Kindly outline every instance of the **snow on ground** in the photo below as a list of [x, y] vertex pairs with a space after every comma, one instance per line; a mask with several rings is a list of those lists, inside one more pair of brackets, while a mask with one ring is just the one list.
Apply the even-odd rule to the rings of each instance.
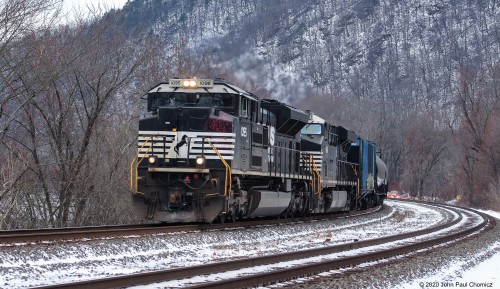
[[476, 210], [492, 216], [499, 220], [500, 220], [500, 212], [498, 212], [490, 210]]
[[[448, 266], [443, 268], [439, 271], [433, 272], [432, 276], [427, 276], [401, 284], [397, 287], [410, 289], [419, 288], [441, 288], [445, 287], [450, 288], [500, 288], [500, 238], [499, 241], [484, 249], [481, 253], [474, 256], [469, 256], [469, 258], [463, 258], [455, 260]], [[477, 210], [495, 217], [500, 223], [500, 212], [491, 211]], [[481, 260], [481, 262], [475, 263], [476, 260]]]
[[[455, 225], [435, 233], [415, 237], [399, 241], [392, 242], [381, 245], [372, 246], [335, 253], [289, 261], [234, 270], [221, 273], [209, 274], [183, 279], [169, 281], [152, 284], [130, 287], [136, 289], [148, 289], [171, 288], [180, 288], [195, 285], [198, 283], [211, 282], [244, 276], [262, 272], [267, 272], [282, 269], [294, 267], [306, 264], [315, 263], [328, 260], [334, 260], [346, 257], [354, 256], [384, 249], [388, 249], [400, 246], [417, 241], [427, 239], [431, 236], [441, 235], [446, 235], [455, 230], [460, 228], [463, 224], [471, 222], [478, 225], [482, 219], [469, 216], [464, 216], [463, 220], [459, 223]], [[363, 264], [362, 267], [384, 263], [389, 261], [383, 260], [382, 262], [378, 261], [371, 262], [368, 264]], [[325, 276], [341, 272], [343, 269], [326, 272], [321, 275]]]
[[443, 222], [446, 218], [444, 211], [416, 204], [387, 201], [390, 207], [378, 213], [363, 217], [339, 219], [332, 221], [322, 221], [274, 226], [264, 226], [248, 229], [235, 229], [218, 231], [159, 234], [149, 236], [96, 240], [74, 243], [61, 243], [37, 245], [9, 246], [0, 246], [0, 288], [20, 288], [106, 277], [137, 272], [189, 266], [217, 261], [252, 257], [295, 250], [300, 250], [349, 242], [355, 239], [367, 239], [422, 229]]

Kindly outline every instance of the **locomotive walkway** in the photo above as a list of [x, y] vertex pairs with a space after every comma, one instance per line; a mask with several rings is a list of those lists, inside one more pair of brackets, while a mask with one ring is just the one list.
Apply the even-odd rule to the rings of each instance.
[[[236, 288], [273, 283], [300, 277], [317, 274], [322, 272], [340, 268], [348, 268], [361, 264], [404, 255], [409, 253], [472, 236], [495, 226], [495, 220], [481, 213], [472, 210], [440, 205], [432, 205], [444, 208], [450, 212], [450, 218], [446, 223], [412, 232], [373, 239], [357, 241], [338, 245], [292, 252], [203, 265], [122, 276], [56, 285], [46, 286], [36, 288], [115, 288], [173, 280], [237, 270], [243, 268], [250, 268], [244, 276], [233, 273], [235, 277], [217, 281], [197, 284], [188, 281], [180, 286], [192, 286], [192, 288]], [[270, 264], [282, 268], [264, 272], [253, 267]], [[338, 256], [326, 259], [324, 255], [339, 253], [346, 255], [347, 251], [359, 249], [350, 256]], [[301, 258], [300, 265], [275, 265], [284, 262], [293, 261]], [[313, 258], [321, 256], [323, 260], [308, 260], [304, 258]], [[373, 246], [369, 251], [365, 249]], [[252, 271], [257, 273], [247, 273]]]

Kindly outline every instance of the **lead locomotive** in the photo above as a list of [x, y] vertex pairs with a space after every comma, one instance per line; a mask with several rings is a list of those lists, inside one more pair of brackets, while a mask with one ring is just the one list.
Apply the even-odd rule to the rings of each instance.
[[386, 165], [375, 155], [375, 145], [358, 137], [355, 133], [340, 126], [334, 126], [311, 112], [304, 112], [277, 101], [260, 99], [254, 95], [220, 79], [173, 79], [166, 83], [161, 83], [147, 92], [147, 111], [139, 120], [138, 152], [130, 167], [131, 171], [130, 187], [136, 213], [150, 220], [164, 222], [210, 222], [269, 216], [296, 216], [363, 209], [381, 205], [387, 192]]

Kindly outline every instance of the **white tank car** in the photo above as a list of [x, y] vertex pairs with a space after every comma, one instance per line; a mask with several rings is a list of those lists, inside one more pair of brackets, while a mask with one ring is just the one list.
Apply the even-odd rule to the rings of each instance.
[[377, 172], [377, 184], [379, 187], [383, 185], [383, 186], [387, 186], [387, 171], [388, 173], [387, 167], [383, 161], [377, 156], [376, 158]]

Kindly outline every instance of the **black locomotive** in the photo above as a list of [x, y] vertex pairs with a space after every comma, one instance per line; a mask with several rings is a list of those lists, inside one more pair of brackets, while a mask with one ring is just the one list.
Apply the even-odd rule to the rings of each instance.
[[386, 165], [376, 156], [374, 144], [360, 138], [353, 132], [341, 126], [334, 126], [310, 111], [305, 112], [274, 100], [260, 99], [254, 95], [220, 79], [172, 79], [167, 83], [161, 83], [147, 92], [147, 111], [139, 120], [138, 153], [130, 166], [130, 186], [135, 211], [141, 216], [154, 221], [167, 222], [211, 222], [270, 216], [296, 216], [363, 209], [381, 205], [387, 192]]

